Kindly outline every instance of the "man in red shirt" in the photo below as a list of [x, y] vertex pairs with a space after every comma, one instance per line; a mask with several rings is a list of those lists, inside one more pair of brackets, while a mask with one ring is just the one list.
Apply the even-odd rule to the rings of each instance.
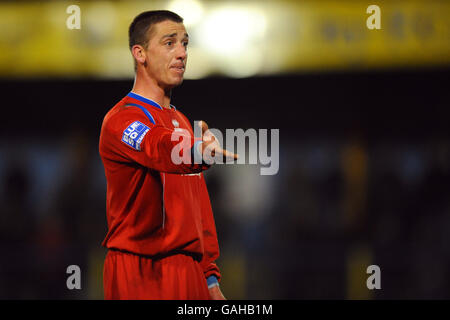
[[[215, 260], [220, 256], [213, 214], [207, 189], [202, 171], [210, 167], [205, 162], [194, 163], [193, 155], [197, 153], [201, 157], [207, 149], [211, 155], [217, 154], [235, 159], [237, 156], [221, 148], [217, 141], [207, 135], [207, 125], [202, 121], [202, 130], [205, 135], [201, 138], [194, 138], [193, 131], [188, 119], [170, 103], [171, 89], [182, 83], [187, 59], [187, 47], [189, 39], [181, 17], [171, 11], [148, 11], [137, 16], [129, 27], [129, 46], [135, 61], [136, 78], [132, 91], [112, 108], [104, 118], [100, 135], [99, 150], [104, 166], [107, 183], [107, 212], [108, 232], [102, 246], [109, 248], [104, 265], [104, 299], [224, 299], [218, 284], [221, 276]], [[172, 137], [176, 131], [187, 141], [191, 163], [172, 160], [172, 151], [180, 142]]]

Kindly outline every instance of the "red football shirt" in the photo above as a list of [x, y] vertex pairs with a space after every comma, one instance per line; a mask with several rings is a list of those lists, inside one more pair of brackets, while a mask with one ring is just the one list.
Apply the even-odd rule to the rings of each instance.
[[176, 127], [188, 130], [190, 134], [189, 142], [192, 147], [195, 141], [192, 128], [187, 118], [172, 106], [170, 109], [163, 108], [153, 101], [133, 93], [129, 93], [106, 114], [102, 125], [99, 144], [99, 152], [104, 165], [107, 184], [107, 212], [108, 232], [102, 246], [142, 255], [165, 255], [174, 252], [186, 252], [198, 256], [206, 277], [214, 275], [220, 280], [220, 272], [214, 261], [219, 257], [219, 251], [217, 237], [211, 204], [202, 171], [209, 167], [199, 164], [175, 164], [171, 159], [172, 149], [180, 142], [171, 140], [172, 134]]

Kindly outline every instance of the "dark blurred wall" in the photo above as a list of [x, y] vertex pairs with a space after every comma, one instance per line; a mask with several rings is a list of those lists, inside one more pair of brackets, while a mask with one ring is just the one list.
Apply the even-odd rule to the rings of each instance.
[[[280, 171], [271, 181], [270, 204], [262, 218], [243, 220], [229, 214], [231, 204], [223, 200], [228, 194], [223, 185], [220, 166], [206, 173], [222, 251], [223, 290], [231, 298], [293, 299], [307, 298], [450, 298], [450, 134], [449, 119], [450, 93], [448, 89], [450, 69], [359, 73], [290, 75], [242, 79], [211, 78], [185, 82], [173, 91], [173, 104], [193, 121], [203, 119], [213, 128], [280, 129]], [[0, 199], [1, 221], [0, 298], [101, 298], [101, 271], [104, 252], [101, 242], [106, 232], [104, 175], [97, 149], [101, 124], [104, 114], [131, 89], [132, 81], [62, 80], [0, 80], [3, 111], [0, 121]], [[376, 264], [382, 268], [382, 290], [369, 293], [365, 287], [365, 265]], [[67, 291], [65, 267], [76, 263], [83, 269], [83, 291]]]

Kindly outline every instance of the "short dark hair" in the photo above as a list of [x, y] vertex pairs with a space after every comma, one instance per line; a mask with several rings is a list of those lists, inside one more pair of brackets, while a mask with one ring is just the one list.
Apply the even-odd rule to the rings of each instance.
[[148, 36], [148, 32], [154, 24], [168, 20], [179, 23], [183, 23], [183, 18], [177, 14], [173, 12], [166, 10], [156, 10], [152, 11], [148, 11], [144, 12], [135, 17], [129, 28], [129, 45], [130, 51], [133, 46], [137, 44], [141, 45], [146, 49], [148, 44], [149, 39]]

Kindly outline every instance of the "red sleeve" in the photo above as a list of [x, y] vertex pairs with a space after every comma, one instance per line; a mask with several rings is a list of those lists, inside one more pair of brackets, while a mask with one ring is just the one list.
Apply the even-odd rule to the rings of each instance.
[[[201, 139], [195, 138], [186, 132], [175, 132], [177, 140], [172, 141], [173, 130], [164, 127], [157, 122], [154, 125], [138, 108], [128, 108], [122, 110], [111, 117], [104, 129], [105, 141], [104, 146], [115, 159], [124, 162], [134, 162], [157, 171], [169, 173], [197, 173], [207, 169], [210, 166], [199, 164], [195, 164], [191, 155], [191, 149], [196, 141]], [[172, 161], [171, 154], [176, 146], [180, 152], [180, 159], [184, 156], [184, 150], [190, 152], [186, 156], [190, 158], [190, 163], [182, 163], [177, 164]], [[137, 129], [135, 134], [132, 130]]]
[[220, 282], [221, 275], [220, 271], [215, 261], [219, 256], [219, 248], [215, 224], [211, 205], [209, 196], [204, 178], [202, 174], [201, 185], [201, 198], [202, 208], [201, 206], [202, 214], [203, 233], [204, 247], [204, 254], [202, 260], [200, 264], [203, 269], [206, 278], [214, 274]]

